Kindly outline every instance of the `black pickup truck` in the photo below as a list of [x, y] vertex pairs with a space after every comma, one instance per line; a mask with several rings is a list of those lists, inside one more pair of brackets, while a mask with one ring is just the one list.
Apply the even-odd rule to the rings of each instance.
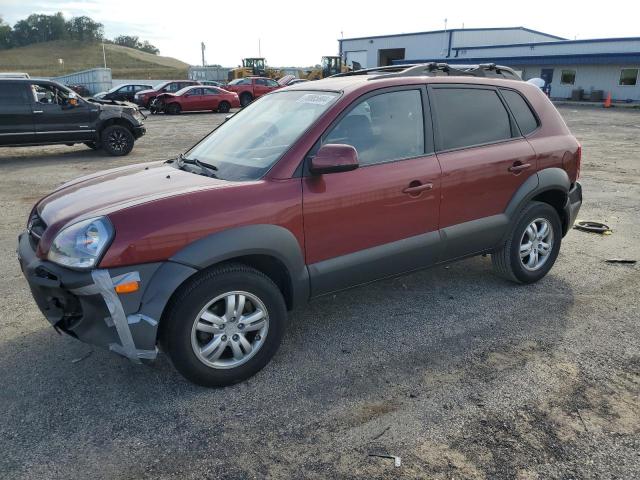
[[54, 81], [31, 79], [0, 79], [0, 146], [17, 146], [82, 143], [95, 150], [102, 149], [109, 154], [117, 156], [127, 155], [133, 148], [135, 140], [145, 134], [144, 118], [135, 105], [119, 104], [102, 104], [86, 100], [68, 88]]

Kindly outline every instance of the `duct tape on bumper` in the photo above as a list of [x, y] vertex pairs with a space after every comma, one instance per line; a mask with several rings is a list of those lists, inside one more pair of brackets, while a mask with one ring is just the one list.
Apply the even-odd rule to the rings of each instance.
[[143, 321], [154, 327], [158, 324], [156, 320], [141, 314], [126, 315], [121, 302], [114, 288], [121, 284], [140, 280], [139, 272], [131, 272], [111, 278], [108, 270], [98, 269], [90, 272], [94, 283], [74, 290], [73, 293], [80, 295], [101, 295], [109, 312], [110, 317], [104, 318], [108, 327], [115, 327], [121, 344], [113, 343], [109, 344], [108, 349], [128, 358], [136, 363], [140, 363], [140, 359], [154, 359], [157, 355], [157, 348], [153, 350], [145, 350], [137, 349], [129, 326]]

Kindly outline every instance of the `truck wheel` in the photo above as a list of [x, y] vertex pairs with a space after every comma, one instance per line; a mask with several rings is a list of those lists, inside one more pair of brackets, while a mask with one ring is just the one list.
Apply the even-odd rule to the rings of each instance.
[[100, 146], [95, 142], [85, 142], [84, 144], [89, 148], [93, 150], [99, 150], [100, 148]]
[[111, 155], [116, 156], [124, 156], [131, 152], [133, 148], [135, 139], [130, 130], [124, 126], [120, 125], [112, 125], [104, 129], [101, 136], [101, 142], [104, 150]]
[[546, 203], [538, 202], [531, 202], [520, 214], [516, 223], [509, 237], [501, 247], [492, 254], [492, 263], [497, 273], [504, 278], [520, 283], [532, 283], [541, 279], [550, 271], [559, 253], [562, 237], [562, 229], [560, 219], [555, 209]]
[[241, 107], [245, 107], [250, 104], [253, 100], [253, 98], [251, 94], [246, 92], [241, 95], [240, 100]]
[[175, 367], [184, 377], [196, 384], [208, 387], [225, 386], [239, 382], [255, 374], [269, 362], [279, 347], [282, 337], [287, 314], [285, 303], [281, 293], [273, 281], [259, 271], [241, 264], [229, 264], [206, 271], [189, 282], [178, 291], [172, 300], [160, 324], [160, 343]]
[[228, 113], [230, 110], [230, 105], [228, 102], [224, 101], [223, 101], [219, 103], [217, 111], [219, 112], [217, 113]]
[[175, 115], [179, 114], [181, 110], [181, 106], [177, 103], [172, 103], [168, 105], [167, 105], [166, 109], [167, 113], [174, 115]]

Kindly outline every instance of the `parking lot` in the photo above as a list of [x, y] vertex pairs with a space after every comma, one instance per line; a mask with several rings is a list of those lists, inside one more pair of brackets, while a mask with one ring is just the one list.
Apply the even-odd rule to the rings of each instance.
[[[174, 158], [219, 124], [225, 115], [208, 113], [148, 117], [146, 134], [127, 157], [114, 158], [79, 145], [0, 149], [0, 198], [2, 206], [0, 244], [0, 478], [216, 478], [471, 478], [475, 479], [632, 478], [640, 471], [640, 266], [604, 263], [607, 258], [640, 259], [640, 111], [632, 109], [599, 109], [587, 107], [559, 107], [570, 128], [583, 145], [582, 179], [585, 199], [579, 218], [607, 223], [614, 232], [608, 236], [571, 231], [550, 274], [537, 284], [522, 287], [507, 283], [492, 273], [490, 257], [480, 257], [379, 283], [318, 300], [292, 313], [282, 347], [268, 366], [256, 376], [237, 386], [214, 390], [194, 386], [177, 374], [162, 354], [151, 366], [136, 366], [123, 358], [55, 333], [38, 310], [21, 275], [15, 253], [16, 240], [34, 203], [65, 180], [110, 167]], [[394, 461], [370, 454], [401, 456], [401, 467], [394, 467]]]

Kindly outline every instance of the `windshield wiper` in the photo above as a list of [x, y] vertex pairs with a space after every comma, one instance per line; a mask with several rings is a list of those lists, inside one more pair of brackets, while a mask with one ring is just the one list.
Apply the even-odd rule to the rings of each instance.
[[181, 153], [178, 159], [178, 167], [181, 168], [186, 164], [198, 166], [202, 170], [208, 170], [211, 177], [218, 178], [215, 172], [219, 169], [214, 165], [206, 163], [194, 158], [187, 158]]

